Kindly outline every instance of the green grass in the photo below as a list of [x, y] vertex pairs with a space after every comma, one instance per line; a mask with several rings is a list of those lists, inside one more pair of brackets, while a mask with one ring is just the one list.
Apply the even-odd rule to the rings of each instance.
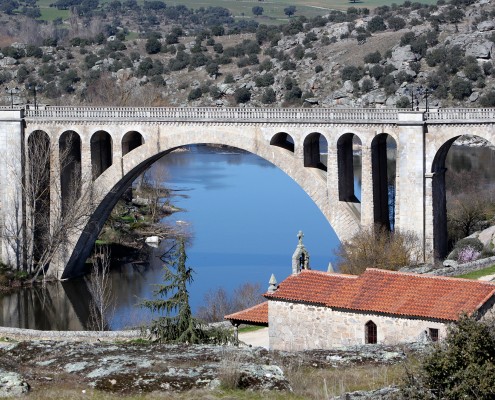
[[250, 325], [246, 325], [241, 328], [239, 328], [238, 332], [240, 333], [244, 333], [256, 331], [262, 329], [266, 328], [263, 326]]
[[489, 275], [495, 274], [495, 264], [491, 266], [480, 270], [470, 272], [462, 275], [457, 276], [458, 278], [473, 279], [478, 279], [481, 277]]
[[[369, 0], [352, 3], [348, 0], [273, 0], [265, 2], [260, 2], [257, 0], [169, 0], [164, 2], [169, 6], [184, 5], [190, 8], [196, 9], [200, 7], [218, 6], [229, 9], [237, 19], [252, 19], [264, 24], [270, 24], [283, 23], [288, 21], [288, 17], [284, 14], [284, 7], [295, 5], [297, 10], [295, 16], [305, 16], [309, 18], [319, 15], [325, 15], [331, 10], [345, 10], [350, 7], [364, 8], [365, 7], [371, 9], [384, 5], [390, 5], [393, 3], [402, 4], [402, 1], [390, 0]], [[60, 17], [64, 19], [68, 18], [69, 14], [69, 10], [59, 10], [49, 6], [54, 0], [38, 0], [37, 3], [40, 9], [42, 15], [40, 19], [50, 21]], [[264, 10], [263, 15], [259, 17], [255, 17], [252, 12], [253, 6], [261, 6]], [[436, 0], [422, 0], [421, 3], [432, 4], [436, 4]], [[137, 2], [143, 4], [143, 0]]]

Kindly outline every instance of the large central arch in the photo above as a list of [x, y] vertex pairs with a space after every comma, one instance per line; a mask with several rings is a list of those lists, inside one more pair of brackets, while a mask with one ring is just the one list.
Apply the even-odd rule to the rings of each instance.
[[[345, 207], [346, 203], [338, 201], [329, 205], [327, 181], [319, 172], [312, 168], [305, 168], [303, 158], [296, 155], [299, 153], [274, 145], [270, 145], [270, 140], [279, 131], [268, 129], [263, 132], [256, 126], [233, 127], [229, 126], [176, 126], [159, 127], [152, 135], [142, 131], [145, 143], [122, 156], [114, 158], [113, 163], [97, 177], [94, 183], [97, 199], [95, 211], [89, 219], [81, 235], [70, 239], [71, 243], [63, 257], [66, 262], [58, 268], [58, 274], [63, 279], [81, 275], [83, 271], [83, 263], [89, 255], [93, 244], [116, 202], [136, 178], [147, 168], [161, 157], [181, 146], [200, 144], [226, 145], [244, 150], [259, 156], [278, 167], [302, 187], [319, 208], [341, 240], [349, 239], [359, 228], [359, 220]], [[295, 142], [295, 148], [302, 148], [303, 144]], [[114, 137], [113, 143], [120, 143]]]

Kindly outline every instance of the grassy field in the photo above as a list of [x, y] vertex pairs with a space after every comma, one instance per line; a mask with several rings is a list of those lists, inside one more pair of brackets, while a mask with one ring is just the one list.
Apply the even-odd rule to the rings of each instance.
[[[401, 4], [401, 1], [387, 0], [369, 0], [359, 1], [352, 3], [348, 0], [274, 0], [268, 1], [245, 0], [163, 0], [168, 6], [185, 5], [190, 8], [196, 9], [200, 7], [219, 6], [229, 9], [236, 18], [241, 19], [254, 19], [261, 23], [270, 24], [287, 22], [288, 18], [284, 13], [284, 8], [294, 5], [297, 10], [295, 15], [300, 16], [313, 17], [319, 15], [325, 15], [331, 10], [346, 10], [349, 6], [360, 7], [366, 7], [371, 9], [383, 5], [389, 5], [393, 3]], [[53, 20], [58, 17], [65, 18], [69, 16], [69, 10], [60, 10], [48, 7], [54, 0], [37, 0], [39, 6], [42, 14], [41, 20]], [[261, 6], [264, 10], [263, 15], [259, 17], [255, 17], [252, 12], [253, 6]], [[429, 4], [436, 4], [436, 0], [423, 0], [419, 2]], [[139, 0], [138, 3], [143, 3], [143, 0]]]
[[489, 275], [495, 274], [495, 264], [491, 266], [480, 270], [470, 272], [470, 273], [465, 274], [457, 276], [460, 278], [471, 279], [478, 279], [481, 277]]

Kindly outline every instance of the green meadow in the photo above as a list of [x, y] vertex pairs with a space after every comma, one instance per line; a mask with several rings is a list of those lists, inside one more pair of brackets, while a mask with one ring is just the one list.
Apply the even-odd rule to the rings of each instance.
[[[349, 7], [364, 7], [372, 9], [382, 5], [390, 5], [394, 3], [400, 4], [403, 1], [385, 0], [366, 0], [354, 2], [343, 0], [274, 0], [268, 1], [246, 0], [163, 0], [169, 6], [183, 5], [195, 9], [201, 7], [219, 6], [229, 9], [236, 18], [241, 19], [254, 19], [261, 23], [269, 24], [286, 22], [288, 19], [284, 12], [284, 8], [291, 6], [295, 6], [297, 10], [295, 16], [299, 16], [314, 17], [318, 15], [325, 15], [331, 10], [345, 10]], [[55, 0], [38, 0], [37, 4], [39, 4], [42, 15], [41, 19], [46, 20], [53, 20], [59, 17], [63, 18], [67, 18], [70, 13], [66, 10], [59, 10], [48, 6]], [[252, 12], [252, 7], [259, 6], [263, 7], [263, 13], [260, 17], [255, 17]], [[437, 0], [423, 0], [422, 3], [431, 4], [435, 4]], [[143, 3], [143, 0], [139, 0], [138, 3]]]

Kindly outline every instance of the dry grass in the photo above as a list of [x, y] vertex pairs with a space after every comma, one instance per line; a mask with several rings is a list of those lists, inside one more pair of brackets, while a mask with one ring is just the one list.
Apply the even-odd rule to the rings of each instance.
[[371, 364], [358, 366], [322, 369], [293, 365], [284, 370], [285, 374], [292, 386], [294, 393], [307, 399], [321, 400], [326, 399], [330, 396], [340, 395], [344, 393], [359, 390], [375, 390], [386, 386], [399, 384], [402, 380], [405, 371], [405, 367], [403, 363], [392, 365], [375, 365]]

